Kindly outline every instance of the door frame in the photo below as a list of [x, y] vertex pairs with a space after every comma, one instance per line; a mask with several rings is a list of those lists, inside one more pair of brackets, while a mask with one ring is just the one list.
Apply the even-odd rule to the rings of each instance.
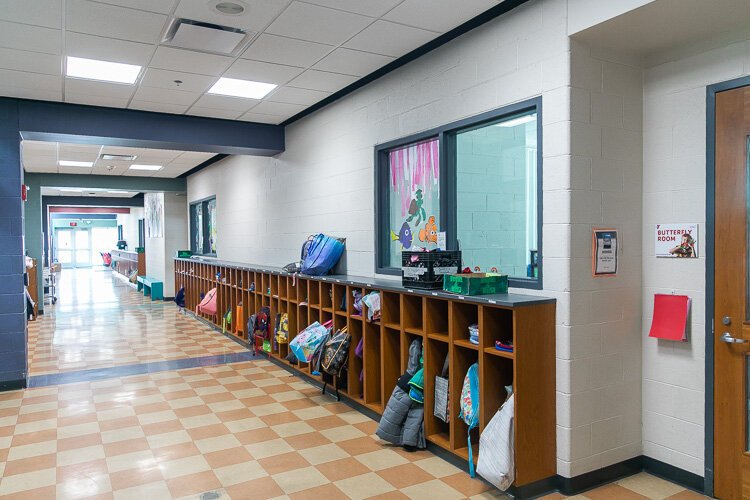
[[716, 170], [715, 159], [716, 147], [715, 140], [716, 118], [716, 94], [725, 91], [750, 86], [750, 75], [706, 86], [706, 245], [705, 254], [706, 258], [705, 279], [706, 284], [705, 337], [705, 410], [704, 492], [713, 497], [714, 489], [714, 413], [715, 409], [714, 378], [714, 337], [715, 277], [714, 273], [715, 259], [715, 178]]

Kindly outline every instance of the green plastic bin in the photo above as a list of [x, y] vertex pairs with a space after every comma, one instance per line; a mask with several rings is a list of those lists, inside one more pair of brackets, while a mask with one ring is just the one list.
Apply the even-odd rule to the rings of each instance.
[[491, 273], [467, 273], [465, 274], [458, 274], [444, 275], [444, 289], [445, 291], [462, 295], [475, 295], [504, 294], [508, 292], [508, 276]]

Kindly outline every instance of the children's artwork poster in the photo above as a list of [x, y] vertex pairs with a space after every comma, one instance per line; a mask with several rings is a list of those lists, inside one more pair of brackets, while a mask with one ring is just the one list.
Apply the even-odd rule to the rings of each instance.
[[667, 258], [698, 258], [699, 254], [698, 243], [698, 224], [692, 223], [686, 224], [657, 224], [655, 228], [655, 253], [656, 257]]
[[144, 208], [146, 224], [146, 237], [159, 238], [164, 236], [163, 230], [164, 224], [164, 195], [163, 191], [158, 193], [145, 193], [144, 198]]
[[592, 252], [592, 273], [594, 277], [616, 276], [618, 268], [618, 231], [614, 229], [593, 229], [592, 243], [593, 247]]
[[438, 139], [425, 141], [389, 151], [390, 186], [389, 197], [389, 238], [391, 243], [390, 262], [391, 267], [401, 267], [401, 250], [434, 249], [438, 248], [440, 199]]

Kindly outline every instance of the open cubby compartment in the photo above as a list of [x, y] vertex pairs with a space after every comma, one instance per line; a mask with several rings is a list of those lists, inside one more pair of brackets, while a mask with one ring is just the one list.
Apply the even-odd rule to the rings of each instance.
[[448, 317], [449, 303], [447, 300], [431, 298], [425, 298], [425, 330], [428, 337], [447, 342], [449, 341], [449, 326]]
[[320, 323], [323, 324], [333, 319], [333, 313], [327, 310], [321, 310], [320, 313]]
[[268, 293], [270, 286], [270, 275], [263, 273], [256, 274], [256, 278], [259, 276], [258, 282], [256, 282], [257, 291], [264, 296], [268, 295]]
[[352, 316], [355, 318], [362, 318], [362, 313], [354, 308], [354, 292], [356, 291], [361, 294], [365, 293], [361, 287], [351, 286], [347, 286], [347, 310], [350, 316]]
[[280, 283], [279, 285], [280, 276], [278, 275], [273, 274], [269, 275], [270, 279], [271, 295], [274, 297], [280, 297]]
[[[466, 348], [460, 345], [454, 345], [450, 364], [449, 385], [449, 392], [453, 397], [449, 397], [450, 413], [451, 419], [450, 424], [451, 450], [463, 458], [468, 460], [468, 425], [458, 416], [460, 411], [460, 396], [464, 379], [470, 366], [479, 361], [479, 354], [477, 350]], [[473, 445], [473, 457], [476, 462], [479, 451], [479, 428], [471, 431], [471, 438]]]
[[287, 275], [278, 275], [278, 294], [281, 299], [288, 299], [288, 292]]
[[381, 341], [382, 385], [383, 402], [387, 402], [399, 378], [403, 372], [401, 368], [401, 334], [400, 330], [386, 327], [382, 328]]
[[308, 301], [310, 306], [319, 307], [320, 303], [320, 282], [313, 280], [308, 280]]
[[289, 342], [304, 326], [300, 329], [298, 321], [298, 308], [294, 306], [290, 306], [287, 311], [288, 317], [288, 322]]
[[420, 334], [424, 333], [423, 312], [423, 305], [424, 297], [417, 295], [401, 294], [401, 303], [402, 325], [405, 331], [407, 331], [411, 333]]
[[424, 354], [424, 340], [422, 336], [417, 334], [409, 333], [404, 332], [401, 336], [401, 365], [400, 374], [403, 374], [407, 370], [409, 358], [409, 350], [412, 342], [416, 340], [420, 342], [420, 346], [423, 354]]
[[347, 294], [347, 286], [340, 284], [333, 284], [333, 297], [332, 306], [334, 310], [337, 314], [346, 315], [348, 299]]
[[514, 360], [485, 354], [483, 360], [480, 364], [480, 431], [483, 431], [487, 424], [500, 408], [505, 401], [507, 396], [506, 386], [513, 386], [514, 366]]
[[[280, 357], [282, 358], [286, 357], [289, 351], [288, 342], [288, 337], [286, 343], [278, 343], [278, 352]], [[289, 307], [287, 302], [281, 300], [280, 305], [280, 313], [284, 314], [285, 312], [289, 317], [289, 311], [294, 307]], [[274, 319], [274, 327], [275, 325], [275, 317]], [[275, 336], [275, 331], [273, 333]]]
[[247, 339], [247, 320], [250, 314], [252, 314], [252, 309], [249, 308], [250, 298], [252, 298], [252, 294], [243, 289], [239, 289], [238, 292], [239, 301], [233, 314], [233, 319], [236, 318], [233, 327], [235, 335], [243, 339]]
[[371, 323], [364, 323], [364, 355], [363, 359], [364, 363], [364, 394], [365, 404], [374, 409], [382, 412], [381, 375], [381, 337], [380, 327]]
[[469, 325], [478, 325], [478, 305], [476, 304], [454, 301], [450, 302], [450, 336], [454, 343], [458, 343], [475, 349], [478, 347], [469, 342]]
[[399, 329], [401, 328], [401, 318], [400, 295], [399, 293], [382, 291], [380, 294], [381, 304], [381, 313], [382, 323], [390, 328]]
[[351, 336], [351, 341], [348, 362], [348, 392], [351, 397], [359, 400], [363, 400], [363, 381], [359, 380], [363, 367], [363, 360], [354, 353], [356, 349], [363, 337], [363, 322], [356, 320], [350, 320], [348, 324], [348, 331]]
[[308, 280], [297, 278], [296, 281], [297, 299], [298, 303], [308, 303]]
[[[446, 357], [449, 356], [449, 343], [438, 340], [428, 338], [424, 345], [424, 352], [425, 396], [424, 411], [425, 431], [427, 439], [433, 443], [445, 449], [450, 450], [450, 427], [449, 423], [443, 421], [434, 415], [435, 391], [435, 377], [441, 375], [442, 370]], [[457, 418], [449, 412], [450, 418]]]
[[332, 304], [333, 284], [329, 282], [325, 281], [320, 281], [320, 302], [321, 308], [329, 311], [333, 312]]
[[495, 350], [499, 354], [508, 355], [505, 357], [512, 357], [514, 353], [506, 353], [495, 349], [495, 341], [499, 340], [503, 342], [513, 341], [513, 310], [495, 307], [485, 306], [481, 306], [480, 333], [480, 341], [483, 348]]
[[[381, 301], [381, 309], [380, 313], [381, 315], [372, 321], [368, 320], [368, 308], [363, 301], [362, 304], [362, 315], [365, 321], [371, 323], [378, 325], [380, 324], [381, 320], [382, 312], [382, 299]], [[382, 293], [377, 290], [366, 288], [363, 291], [363, 297], [368, 295], [374, 292], [381, 294], [381, 300], [382, 298]]]
[[268, 294], [263, 294], [261, 297], [261, 303], [259, 307], [257, 308], [259, 309], [262, 307], [270, 307], [271, 305], [271, 298]]
[[342, 329], [347, 326], [347, 318], [340, 315], [333, 315], [333, 331], [336, 332]]

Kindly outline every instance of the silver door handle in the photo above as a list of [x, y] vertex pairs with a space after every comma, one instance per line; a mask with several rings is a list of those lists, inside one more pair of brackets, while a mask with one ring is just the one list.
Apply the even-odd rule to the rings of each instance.
[[720, 340], [726, 343], [735, 344], [742, 344], [750, 342], [750, 341], [743, 339], [732, 337], [729, 332], [724, 332], [722, 336], [721, 335]]

